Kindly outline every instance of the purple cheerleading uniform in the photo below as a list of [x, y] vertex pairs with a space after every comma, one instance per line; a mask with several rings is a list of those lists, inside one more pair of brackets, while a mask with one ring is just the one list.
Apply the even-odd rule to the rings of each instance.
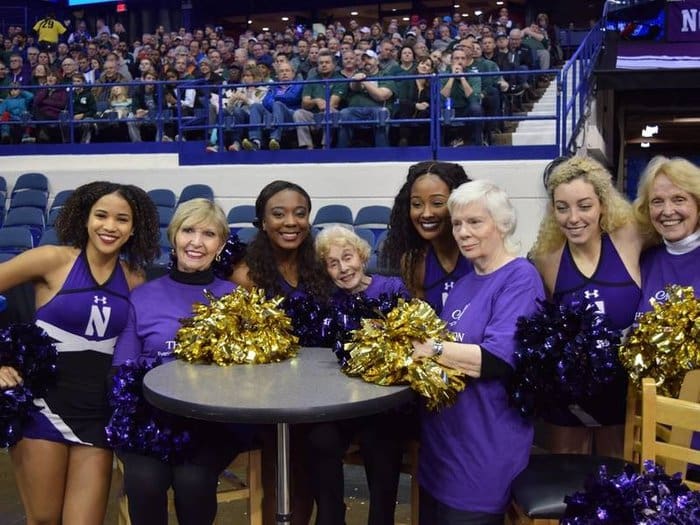
[[[422, 410], [421, 451], [419, 461], [419, 481], [422, 488], [441, 503], [459, 510], [489, 513], [503, 513], [509, 501], [511, 482], [527, 465], [533, 438], [533, 426], [510, 405], [506, 387], [502, 380], [469, 379], [465, 390], [458, 394], [455, 405], [433, 412]], [[537, 300], [544, 297], [543, 285], [536, 269], [525, 259], [518, 258], [486, 276], [471, 272], [457, 282], [448, 297], [440, 317], [448, 323], [448, 329], [456, 334], [458, 342], [476, 344], [514, 367], [516, 321], [519, 317], [531, 315], [537, 308]]]
[[[361, 292], [370, 299], [378, 299], [383, 294], [389, 296], [398, 295], [409, 299], [410, 294], [403, 281], [400, 277], [377, 275], [372, 275], [370, 284], [367, 289]], [[334, 296], [341, 298], [348, 293], [344, 290], [338, 289], [334, 292]]]
[[458, 258], [455, 268], [449, 273], [442, 267], [432, 247], [428, 246], [425, 259], [425, 271], [423, 281], [424, 298], [432, 307], [439, 316], [442, 310], [448, 295], [458, 280], [465, 275], [473, 270], [473, 266], [467, 259], [460, 255]]
[[[569, 304], [575, 301], [589, 302], [595, 305], [598, 311], [606, 315], [612, 327], [618, 330], [623, 330], [629, 327], [634, 321], [636, 306], [641, 295], [640, 288], [630, 275], [609, 236], [603, 234], [600, 257], [597, 266], [591, 277], [584, 276], [576, 265], [567, 242], [564, 248], [553, 294], [553, 299], [556, 304]], [[573, 408], [578, 417], [566, 409], [550, 414], [545, 418], [548, 422], [562, 426], [603, 425], [613, 425], [624, 424], [626, 408], [627, 376], [620, 374], [602, 392]]]
[[33, 413], [23, 435], [28, 438], [41, 439], [68, 444], [92, 445], [107, 448], [104, 429], [109, 414], [107, 402], [107, 380], [117, 338], [125, 326], [129, 307], [129, 287], [121, 264], [117, 264], [110, 278], [102, 286], [96, 282], [91, 272], [85, 253], [81, 251], [60, 291], [47, 303], [37, 310], [35, 323], [56, 341], [58, 353], [58, 376], [56, 384], [50, 387], [45, 397], [34, 400], [40, 411]]
[[174, 360], [175, 336], [180, 326], [180, 319], [191, 316], [193, 303], [209, 303], [203, 292], [206, 289], [218, 297], [229, 293], [235, 289], [235, 285], [228, 281], [217, 279], [208, 284], [197, 285], [178, 282], [166, 275], [136, 288], [132, 293], [127, 323], [117, 343], [114, 355], [113, 366], [120, 366], [128, 360], [149, 363], [159, 357], [165, 362]]

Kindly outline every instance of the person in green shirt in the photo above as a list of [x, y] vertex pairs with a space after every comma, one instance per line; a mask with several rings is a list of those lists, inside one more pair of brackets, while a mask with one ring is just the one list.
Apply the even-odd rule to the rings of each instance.
[[[310, 83], [304, 85], [301, 103], [302, 107], [294, 112], [293, 118], [294, 122], [314, 123], [316, 114], [326, 112], [326, 105], [329, 104], [329, 112], [337, 112], [340, 101], [345, 95], [348, 84], [343, 82], [330, 83], [330, 99], [326, 98], [326, 83]], [[327, 49], [319, 52], [317, 69], [318, 73], [316, 80], [326, 80], [336, 78], [343, 78], [335, 69], [333, 53]], [[313, 149], [313, 143], [310, 126], [298, 126], [296, 129], [299, 148]], [[325, 132], [322, 143], [326, 143]]]
[[[479, 71], [472, 56], [473, 52], [471, 46], [456, 46], [452, 53], [451, 64], [448, 73], [455, 75], [442, 80], [441, 96], [445, 103], [449, 98], [454, 117], [483, 117], [483, 112], [481, 104], [482, 92], [481, 79], [478, 75]], [[483, 120], [474, 120], [476, 121], [453, 123], [446, 131], [445, 136], [446, 142], [454, 147], [466, 144], [481, 145], [483, 138]]]
[[363, 66], [362, 70], [353, 76], [354, 81], [349, 83], [348, 90], [346, 95], [347, 107], [339, 111], [339, 121], [340, 125], [337, 144], [338, 148], [345, 148], [350, 146], [352, 135], [352, 127], [348, 124], [360, 120], [372, 120], [377, 122], [374, 135], [376, 148], [389, 146], [385, 121], [389, 113], [388, 106], [397, 95], [397, 88], [395, 82], [388, 80], [383, 80], [379, 68], [379, 59], [377, 53], [368, 48], [362, 55]]
[[534, 23], [522, 30], [523, 37], [522, 44], [531, 50], [537, 58], [539, 69], [545, 70], [550, 68], [550, 62], [549, 41], [546, 34], [541, 27]]
[[[481, 76], [482, 86], [482, 106], [485, 116], [492, 117], [503, 115], [502, 107], [504, 102], [503, 93], [508, 90], [509, 84], [499, 75]], [[481, 44], [475, 41], [471, 44], [474, 58], [474, 62], [480, 73], [493, 73], [501, 71], [494, 61], [488, 60], [483, 58]], [[492, 135], [502, 129], [503, 121], [494, 121], [490, 120], [485, 122], [485, 129], [488, 142], [491, 143]]]

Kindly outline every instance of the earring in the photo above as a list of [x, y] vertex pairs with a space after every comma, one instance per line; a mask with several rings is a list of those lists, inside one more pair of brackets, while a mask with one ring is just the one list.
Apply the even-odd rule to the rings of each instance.
[[215, 257], [215, 261], [218, 263], [221, 262], [221, 252], [219, 252]]

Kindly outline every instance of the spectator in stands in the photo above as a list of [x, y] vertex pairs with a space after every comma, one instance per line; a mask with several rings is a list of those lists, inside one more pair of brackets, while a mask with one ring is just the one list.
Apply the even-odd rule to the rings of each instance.
[[357, 73], [352, 77], [355, 81], [349, 83], [346, 98], [347, 107], [341, 110], [339, 118], [340, 126], [338, 133], [338, 147], [345, 148], [350, 146], [352, 135], [351, 122], [359, 120], [372, 120], [376, 122], [374, 136], [375, 146], [380, 147], [388, 146], [386, 123], [388, 116], [388, 106], [397, 94], [396, 84], [390, 80], [382, 80], [379, 68], [379, 60], [377, 54], [371, 50], [366, 50], [362, 56], [363, 64], [363, 71]]
[[27, 59], [25, 63], [28, 69], [33, 70], [35, 66], [36, 66], [38, 62], [38, 58], [40, 51], [37, 47], [33, 46], [27, 47]]
[[62, 61], [66, 58], [70, 56], [70, 50], [68, 45], [64, 42], [60, 42], [56, 47], [55, 57], [53, 57], [52, 64], [53, 67], [60, 68]]
[[28, 74], [24, 67], [24, 61], [20, 53], [13, 52], [10, 56], [9, 61], [9, 66], [8, 77], [10, 82], [16, 82], [23, 86], [29, 86], [31, 83], [31, 70]]
[[55, 47], [59, 41], [59, 37], [64, 34], [67, 30], [65, 26], [62, 23], [55, 19], [55, 15], [53, 11], [48, 11], [46, 17], [38, 21], [34, 24], [33, 29], [37, 34], [37, 39], [40, 46], [44, 49]]
[[[210, 48], [206, 55], [208, 59], [213, 73], [222, 78], [222, 82], [228, 82], [230, 78], [229, 68], [225, 67], [223, 63], [221, 54], [218, 50], [214, 48]], [[201, 64], [200, 67], [201, 70]]]
[[[509, 34], [508, 39], [508, 61], [511, 65], [513, 70], [520, 71], [526, 71], [534, 69], [533, 57], [530, 49], [522, 46], [522, 31], [518, 29], [512, 29]], [[530, 86], [531, 81], [529, 76], [525, 75], [514, 76], [515, 81], [508, 80], [511, 85], [516, 84], [526, 89]]]
[[33, 70], [32, 79], [32, 85], [38, 86], [46, 84], [46, 80], [48, 69], [45, 65], [41, 64], [37, 64]]
[[97, 18], [96, 23], [96, 29], [95, 34], [98, 39], [106, 35], [108, 38], [111, 34], [109, 26], [105, 24], [104, 18]]
[[103, 86], [111, 84], [122, 83], [127, 82], [127, 79], [118, 72], [118, 66], [115, 59], [110, 59], [104, 62], [104, 69], [95, 83], [95, 88], [93, 88], [93, 93], [98, 103], [108, 101], [109, 93], [109, 89], [105, 89]]
[[[174, 115], [189, 116], [194, 115], [194, 110], [198, 103], [195, 88], [186, 86], [180, 88], [177, 83], [182, 80], [179, 76], [177, 71], [173, 70], [166, 71], [166, 80], [171, 82], [165, 86], [164, 93], [165, 103], [166, 107], [172, 111]], [[173, 134], [176, 141], [182, 138], [179, 133], [178, 124], [176, 119], [164, 123], [164, 134], [162, 140], [167, 142], [173, 140]]]
[[[0, 141], [4, 144], [9, 144], [12, 140], [12, 126], [7, 122], [19, 122], [28, 117], [34, 95], [29, 91], [23, 90], [19, 83], [11, 82], [6, 98], [0, 102]], [[29, 128], [24, 129], [22, 139], [22, 143], [33, 142], [29, 132]]]
[[71, 80], [73, 73], [77, 72], [77, 65], [75, 61], [72, 57], [66, 57], [61, 64], [61, 73], [60, 83], [67, 83]]
[[[34, 119], [40, 121], [58, 121], [60, 113], [67, 108], [68, 100], [68, 92], [63, 88], [56, 88], [59, 76], [56, 70], [50, 70], [47, 75], [47, 82], [45, 87], [37, 91], [34, 101], [33, 107]], [[37, 137], [39, 142], [48, 142], [53, 141], [57, 142], [58, 138], [55, 132], [57, 128], [55, 124], [40, 124], [38, 128], [38, 133]]]
[[414, 53], [417, 59], [429, 56], [430, 54], [429, 50], [424, 41], [418, 41], [413, 47]]
[[[72, 101], [73, 121], [79, 123], [73, 127], [75, 134], [74, 138], [85, 144], [90, 142], [95, 123], [81, 123], [81, 121], [88, 119], [94, 119], [96, 116], [96, 102], [91, 90], [84, 87], [85, 81], [84, 76], [78, 72], [72, 75], [71, 80], [73, 85], [72, 94]], [[62, 138], [64, 143], [70, 141], [70, 129], [65, 125], [61, 125]]]
[[[429, 78], [417, 78], [399, 83], [399, 108], [396, 115], [397, 119], [416, 118], [429, 118], [431, 97]], [[426, 145], [429, 141], [429, 134], [430, 124], [400, 124], [399, 129], [399, 146], [418, 145]], [[432, 60], [428, 57], [424, 57], [418, 61], [416, 74], [423, 75], [432, 75], [435, 69]]]
[[136, 120], [127, 123], [130, 140], [133, 142], [142, 142], [141, 129], [146, 126], [151, 130], [155, 130], [154, 134], [156, 141], [160, 141], [162, 137], [158, 136], [156, 127], [153, 120], [158, 114], [161, 105], [162, 91], [154, 82], [158, 80], [158, 76], [155, 70], [151, 69], [144, 74], [142, 81], [144, 82], [135, 89], [133, 98], [132, 109]]
[[[243, 140], [242, 145], [245, 150], [259, 150], [261, 146], [262, 130], [266, 117], [272, 119], [270, 137], [268, 144], [269, 150], [279, 150], [283, 129], [277, 124], [293, 122], [294, 112], [301, 107], [303, 85], [292, 83], [271, 86], [261, 104], [255, 104], [250, 107], [250, 123], [249, 138]], [[283, 62], [278, 69], [278, 82], [290, 82], [294, 80], [294, 70], [289, 62]]]
[[5, 63], [0, 59], [0, 100], [4, 99], [7, 94], [7, 88], [10, 84], [10, 79], [8, 75], [8, 69]]
[[67, 42], [69, 45], [78, 44], [85, 44], [91, 40], [91, 36], [87, 30], [86, 24], [84, 20], [79, 20], [76, 24], [76, 29], [68, 37]]
[[[440, 92], [443, 98], [451, 100], [451, 106], [455, 117], [483, 117], [483, 112], [481, 104], [481, 77], [477, 76], [479, 71], [474, 63], [472, 47], [457, 46], [452, 53], [452, 61], [450, 71], [454, 75], [443, 81]], [[482, 119], [465, 123], [458, 123], [448, 128], [446, 132], [446, 142], [455, 147], [467, 144], [482, 145], [483, 123]]]
[[523, 46], [530, 49], [532, 54], [537, 58], [537, 64], [535, 65], [537, 69], [550, 69], [550, 62], [549, 41], [546, 34], [538, 24], [534, 23], [522, 30], [523, 37], [522, 42]]
[[[315, 119], [314, 115], [320, 113], [326, 113], [327, 105], [327, 99], [326, 95], [327, 89], [330, 94], [328, 101], [328, 113], [337, 112], [339, 105], [345, 94], [347, 87], [347, 83], [335, 82], [328, 86], [324, 83], [304, 84], [301, 103], [302, 107], [294, 112], [293, 118], [294, 122], [314, 123]], [[329, 80], [335, 78], [341, 78], [340, 74], [336, 72], [332, 54], [330, 50], [324, 50], [319, 53], [318, 62], [318, 80]], [[314, 149], [310, 126], [299, 126], [296, 129], [299, 148]], [[324, 126], [324, 136], [322, 140], [326, 144], [325, 130]]]
[[49, 67], [51, 63], [50, 57], [48, 52], [44, 50], [40, 51], [37, 59], [37, 63]]
[[513, 27], [513, 23], [509, 16], [509, 12], [507, 7], [501, 7], [498, 11], [497, 17], [491, 17], [490, 23], [496, 27], [497, 31], [508, 33]]
[[339, 73], [343, 77], [347, 78], [351, 78], [357, 71], [357, 59], [355, 51], [348, 51], [343, 53], [342, 58], [342, 68]]
[[439, 27], [439, 38], [435, 39], [432, 43], [431, 50], [438, 50], [443, 51], [448, 49], [453, 40], [451, 34], [449, 26], [444, 24]]
[[399, 55], [400, 60], [399, 63], [399, 67], [402, 72], [410, 75], [415, 74], [416, 70], [416, 58], [415, 53], [412, 47], [405, 44], [401, 49]]
[[[503, 94], [508, 90], [509, 86], [502, 76], [497, 76], [490, 75], [481, 77], [482, 91], [482, 107], [485, 116], [491, 117], [502, 116], [503, 98]], [[473, 52], [474, 63], [480, 73], [494, 73], [499, 71], [497, 64], [490, 60], [486, 60], [482, 58], [482, 50], [481, 46], [478, 42], [474, 41], [471, 45]], [[485, 138], [490, 145], [492, 141], [492, 135], [501, 130], [502, 121], [494, 121], [488, 120], [485, 124]], [[492, 42], [492, 38], [488, 37]]]

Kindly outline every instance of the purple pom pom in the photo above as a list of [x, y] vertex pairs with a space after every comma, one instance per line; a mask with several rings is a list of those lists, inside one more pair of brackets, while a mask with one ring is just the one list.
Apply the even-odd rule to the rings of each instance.
[[243, 259], [246, 249], [246, 245], [241, 242], [235, 233], [231, 233], [228, 238], [221, 252], [212, 265], [212, 269], [216, 277], [223, 279], [228, 279], [237, 263]]
[[595, 306], [587, 303], [573, 303], [569, 305], [557, 305], [547, 302], [541, 302], [539, 311], [528, 318], [520, 318], [517, 324], [516, 337], [518, 344], [515, 354], [515, 370], [509, 387], [511, 402], [524, 417], [543, 416], [574, 404], [579, 404], [601, 392], [603, 388], [626, 376], [617, 356], [620, 339], [620, 332], [611, 328], [606, 316], [598, 312]]
[[120, 367], [114, 375], [108, 396], [110, 405], [113, 409], [113, 414], [105, 430], [108, 443], [115, 449], [152, 456], [167, 462], [178, 462], [185, 458], [190, 449], [190, 434], [187, 420], [164, 412], [152, 406], [143, 398], [142, 389], [143, 378], [148, 371], [161, 363], [159, 359], [150, 364], [139, 364], [129, 361]]
[[33, 403], [35, 397], [44, 397], [49, 386], [55, 381], [57, 368], [57, 352], [53, 340], [41, 329], [32, 323], [18, 323], [0, 330], [0, 366], [9, 366], [15, 368], [23, 379], [23, 383], [16, 387], [0, 391], [0, 447], [4, 448], [15, 444], [22, 436], [22, 429], [32, 412], [39, 409]]

